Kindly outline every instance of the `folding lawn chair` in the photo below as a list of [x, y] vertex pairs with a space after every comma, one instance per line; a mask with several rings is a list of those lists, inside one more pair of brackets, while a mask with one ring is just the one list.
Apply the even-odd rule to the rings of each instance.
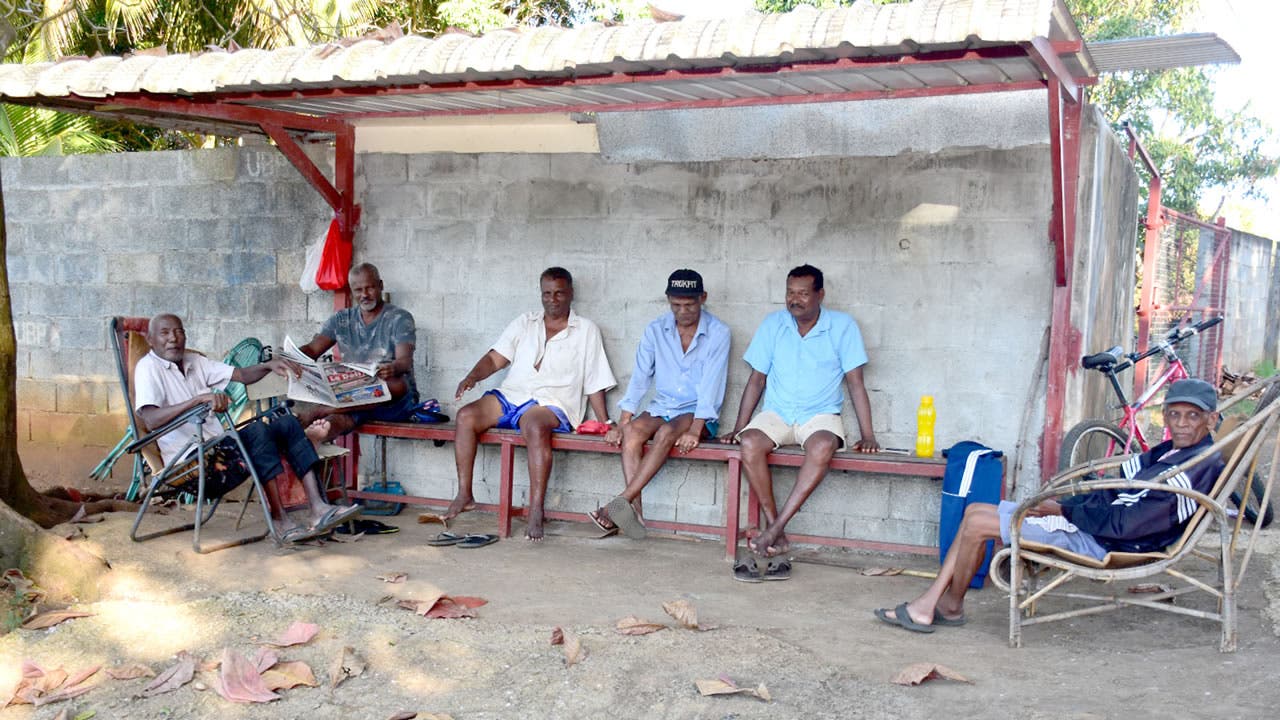
[[[234, 424], [224, 414], [218, 419], [223, 431], [211, 440], [203, 438], [203, 427], [208, 418], [209, 404], [195, 406], [156, 430], [147, 430], [133, 411], [133, 372], [137, 362], [144, 354], [129, 351], [147, 331], [149, 319], [115, 317], [110, 320], [111, 336], [115, 353], [120, 384], [125, 397], [129, 431], [136, 439], [124, 449], [135, 456], [135, 467], [141, 467], [141, 477], [150, 477], [130, 534], [131, 539], [138, 542], [173, 533], [194, 530], [193, 547], [197, 553], [205, 553], [258, 541], [270, 536], [279, 544], [280, 539], [272, 520], [261, 480], [248, 459], [248, 454]], [[201, 545], [201, 528], [218, 508], [223, 497], [245, 481], [251, 479], [264, 513], [266, 532], [208, 546]], [[139, 536], [139, 529], [153, 497], [167, 498], [187, 492], [196, 498], [194, 522]], [[194, 423], [195, 430], [187, 444], [170, 463], [163, 463], [156, 443], [157, 439], [172, 432], [189, 432], [188, 423]], [[262, 419], [285, 410], [280, 406], [250, 419]]]
[[[1120, 467], [1129, 456], [1089, 462], [1069, 469], [1052, 478], [1042, 492], [1020, 503], [1012, 516], [1010, 545], [995, 555], [991, 576], [996, 585], [1010, 594], [1010, 646], [1021, 647], [1023, 626], [1137, 606], [1216, 621], [1221, 625], [1220, 652], [1234, 652], [1237, 643], [1235, 594], [1252, 554], [1258, 532], [1252, 532], [1238, 570], [1233, 569], [1243, 512], [1232, 522], [1227, 512], [1232, 492], [1246, 492], [1260, 451], [1269, 439], [1276, 444], [1262, 501], [1265, 508], [1280, 465], [1280, 401], [1280, 375], [1253, 384], [1221, 405], [1220, 412], [1261, 391], [1262, 397], [1251, 417], [1231, 430], [1216, 435], [1216, 442], [1193, 458], [1148, 481], [1117, 479], [1091, 479], [1101, 472]], [[1048, 499], [1095, 490], [1120, 488], [1172, 492], [1192, 498], [1199, 506], [1178, 540], [1162, 551], [1142, 553], [1110, 552], [1100, 560], [1021, 539], [1020, 526], [1029, 509]], [[1216, 452], [1221, 452], [1227, 463], [1208, 495], [1165, 482]], [[1123, 587], [1111, 593], [1074, 591], [1062, 586], [1071, 579], [1084, 578], [1110, 584], [1159, 575], [1164, 575], [1178, 586], [1153, 593], [1132, 593]], [[1089, 606], [1037, 616], [1038, 601], [1050, 596], [1094, 603]], [[1199, 590], [1217, 598], [1217, 611], [1205, 611], [1176, 604], [1176, 597]], [[1196, 557], [1217, 567], [1216, 580], [1205, 581], [1182, 571]], [[1198, 548], [1213, 520], [1218, 524], [1220, 542], [1211, 552]], [[1042, 583], [1041, 575], [1052, 575]]]

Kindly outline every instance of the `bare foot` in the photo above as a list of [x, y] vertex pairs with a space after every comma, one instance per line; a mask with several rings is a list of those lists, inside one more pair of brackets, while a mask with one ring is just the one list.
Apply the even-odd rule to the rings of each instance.
[[326, 419], [322, 418], [312, 422], [304, 429], [304, 433], [314, 446], [318, 446], [327, 441], [331, 438], [331, 423]]
[[468, 493], [464, 495], [460, 493], [451, 503], [449, 507], [441, 517], [445, 520], [450, 520], [467, 511], [474, 510], [476, 506], [473, 497]]
[[531, 510], [529, 514], [528, 524], [525, 536], [526, 540], [537, 543], [542, 541], [544, 537], [543, 518], [542, 510]]
[[753, 540], [748, 540], [748, 547], [754, 554], [766, 557], [774, 557], [787, 552], [791, 549], [790, 542], [782, 532], [774, 532], [771, 528], [759, 532]]

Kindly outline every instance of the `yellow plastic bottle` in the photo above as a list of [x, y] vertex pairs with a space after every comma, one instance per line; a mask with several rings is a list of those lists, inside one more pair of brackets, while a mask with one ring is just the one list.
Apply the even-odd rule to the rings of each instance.
[[926, 395], [921, 398], [920, 405], [917, 412], [917, 424], [916, 455], [920, 457], [932, 457], [934, 453], [934, 430], [936, 415], [932, 396]]

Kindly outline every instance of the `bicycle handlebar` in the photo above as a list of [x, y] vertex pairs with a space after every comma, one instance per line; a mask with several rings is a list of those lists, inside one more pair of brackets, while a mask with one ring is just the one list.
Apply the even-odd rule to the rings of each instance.
[[1110, 368], [1111, 372], [1117, 373], [1132, 367], [1142, 360], [1159, 353], [1163, 352], [1168, 348], [1181, 342], [1223, 322], [1223, 317], [1219, 316], [1204, 320], [1194, 325], [1172, 329], [1166, 334], [1164, 341], [1141, 353], [1128, 353], [1120, 354], [1118, 346], [1105, 352], [1111, 355], [1119, 361], [1121, 357], [1125, 358], [1125, 362], [1119, 362]]

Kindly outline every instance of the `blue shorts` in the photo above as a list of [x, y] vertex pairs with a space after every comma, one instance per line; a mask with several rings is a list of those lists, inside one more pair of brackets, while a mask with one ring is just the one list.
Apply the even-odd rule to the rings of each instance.
[[[493, 396], [500, 402], [503, 413], [496, 426], [497, 428], [519, 430], [519, 421], [526, 412], [532, 408], [541, 406], [536, 400], [530, 400], [518, 406], [513, 404], [498, 390], [490, 390], [483, 394]], [[560, 424], [551, 431], [559, 433], [570, 433], [573, 429], [564, 411], [556, 406], [542, 406], [550, 411], [559, 419]]]
[[[1079, 530], [1062, 516], [1047, 516], [1045, 517], [1024, 517], [1021, 527], [1021, 540], [1029, 541], [1062, 549], [1081, 555], [1100, 560], [1109, 552], [1100, 545], [1092, 535]], [[1001, 537], [1005, 545], [1010, 545], [1010, 531], [1013, 513], [1019, 503], [1009, 501], [1001, 501], [998, 507]]]
[[408, 421], [413, 411], [418, 404], [418, 398], [416, 393], [407, 393], [398, 400], [394, 400], [389, 403], [371, 406], [367, 409], [353, 410], [345, 413], [357, 426], [367, 422], [375, 421], [390, 422], [401, 422]]

